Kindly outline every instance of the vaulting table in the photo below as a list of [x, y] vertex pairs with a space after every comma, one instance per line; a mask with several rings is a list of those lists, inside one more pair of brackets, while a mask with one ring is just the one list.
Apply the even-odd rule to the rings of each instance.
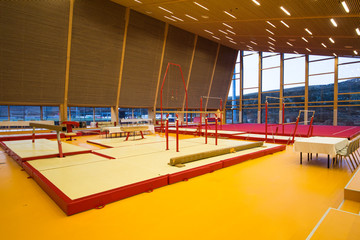
[[347, 138], [343, 138], [323, 137], [311, 137], [309, 138], [304, 138], [296, 140], [294, 144], [294, 151], [296, 152], [300, 152], [300, 164], [302, 164], [302, 152], [311, 153], [320, 153], [327, 154], [328, 156], [328, 169], [330, 166], [330, 155], [334, 157], [336, 156], [337, 151], [338, 151], [344, 148], [348, 145], [349, 141]]

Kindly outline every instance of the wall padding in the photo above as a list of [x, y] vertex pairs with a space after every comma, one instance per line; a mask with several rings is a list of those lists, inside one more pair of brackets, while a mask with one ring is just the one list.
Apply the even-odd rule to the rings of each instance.
[[164, 38], [165, 23], [155, 19], [134, 11], [130, 11], [130, 19], [128, 29], [125, 51], [125, 55], [123, 72], [120, 93], [119, 106], [126, 107], [153, 107], [154, 103], [157, 84]]
[[[232, 49], [221, 45], [217, 61], [216, 66], [215, 72], [209, 97], [218, 97], [222, 98], [224, 104], [226, 100], [228, 93], [228, 87], [232, 77], [233, 73], [233, 69], [237, 56], [237, 50]], [[219, 100], [209, 99], [207, 107], [209, 109], [219, 109], [220, 105], [219, 104]]]
[[194, 108], [199, 109], [200, 105], [200, 96], [207, 96], [210, 84], [217, 51], [217, 43], [211, 41], [201, 37], [199, 37], [197, 43], [192, 70], [189, 83], [188, 90], [188, 108]]
[[76, 0], [74, 6], [70, 68], [68, 103], [70, 105], [86, 104], [103, 105], [115, 105], [116, 101], [121, 59], [121, 55], [125, 24], [125, 8], [117, 4], [110, 1], [96, 0]]
[[0, 1], [0, 97], [0, 101], [8, 102], [23, 103], [29, 102], [34, 103], [50, 103], [59, 104], [64, 102], [64, 91], [68, 24], [70, 4], [68, 0], [57, 1], [39, 0], [34, 5], [34, 1], [19, 0], [15, 1]]
[[179, 67], [172, 65], [169, 66], [165, 81], [164, 78], [168, 63], [180, 64], [185, 82], [185, 86], [186, 86], [194, 44], [195, 35], [170, 25], [169, 27], [165, 50], [161, 76], [158, 96], [157, 103], [157, 107], [160, 107], [160, 103], [161, 87], [164, 80], [163, 92], [163, 108], [182, 108], [184, 96], [185, 96], [185, 89], [181, 74]]

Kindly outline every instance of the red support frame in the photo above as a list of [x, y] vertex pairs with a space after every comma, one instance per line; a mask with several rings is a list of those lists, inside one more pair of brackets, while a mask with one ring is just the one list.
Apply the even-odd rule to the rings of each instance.
[[188, 119], [187, 115], [188, 109], [188, 97], [186, 83], [184, 79], [184, 78], [181, 66], [179, 64], [171, 63], [169, 62], [166, 69], [162, 84], [160, 92], [160, 100], [161, 118], [161, 129], [163, 129], [163, 118], [162, 114], [163, 108], [163, 100], [162, 102], [163, 94], [163, 89], [167, 74], [170, 66], [172, 65], [178, 67], [180, 71], [182, 79], [184, 85], [186, 101], [186, 125], [188, 125]]

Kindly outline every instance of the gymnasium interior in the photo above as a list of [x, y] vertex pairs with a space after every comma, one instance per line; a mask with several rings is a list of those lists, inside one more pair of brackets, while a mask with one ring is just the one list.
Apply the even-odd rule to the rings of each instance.
[[268, 0], [44, 0], [0, 0], [0, 225], [2, 239], [227, 239], [360, 239], [360, 55], [360, 0], [304, 0], [300, 1]]

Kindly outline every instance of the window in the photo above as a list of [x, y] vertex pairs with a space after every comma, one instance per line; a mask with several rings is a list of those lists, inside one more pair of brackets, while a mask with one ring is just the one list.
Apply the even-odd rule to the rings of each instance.
[[111, 120], [111, 107], [105, 108], [96, 107], [95, 110], [95, 122], [110, 122]]
[[9, 120], [8, 111], [8, 106], [2, 105], [0, 105], [0, 121], [7, 121]]
[[40, 107], [41, 106], [10, 106], [10, 121], [32, 121], [41, 120]]
[[94, 122], [94, 108], [92, 107], [70, 107], [70, 114], [69, 119], [70, 117], [71, 121], [85, 121], [87, 125], [90, 125], [91, 122]]
[[59, 121], [59, 107], [51, 106], [42, 106], [42, 113], [43, 119], [41, 120], [48, 120]]

